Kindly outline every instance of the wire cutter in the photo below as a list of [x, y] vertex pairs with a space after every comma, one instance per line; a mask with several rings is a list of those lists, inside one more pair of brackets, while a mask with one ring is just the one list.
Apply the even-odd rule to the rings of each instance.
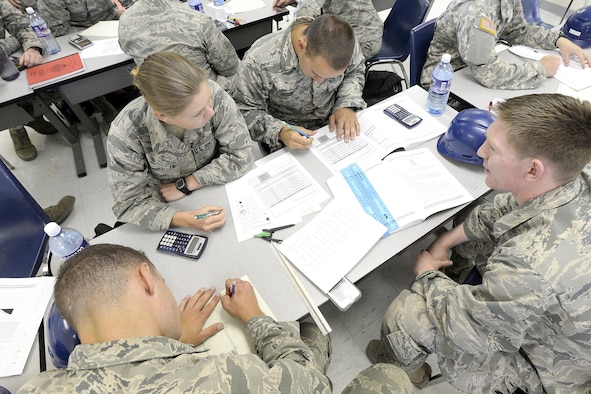
[[274, 238], [273, 239], [273, 234], [277, 231], [279, 231], [294, 226], [294, 224], [288, 224], [290, 225], [286, 225], [269, 229], [263, 229], [261, 233], [254, 234], [253, 238], [260, 238], [265, 240], [269, 242], [282, 243], [282, 240]]

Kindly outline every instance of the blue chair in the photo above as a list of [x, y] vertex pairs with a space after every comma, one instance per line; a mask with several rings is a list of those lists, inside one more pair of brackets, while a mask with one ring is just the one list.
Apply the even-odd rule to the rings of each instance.
[[433, 19], [412, 28], [410, 32], [410, 87], [420, 83], [421, 73], [427, 57], [427, 52], [434, 34], [436, 19]]
[[541, 20], [540, 13], [539, 4], [539, 0], [521, 0], [523, 8], [525, 18], [527, 22], [536, 24], [543, 27], [547, 29], [552, 29], [554, 26], [546, 23]]
[[35, 276], [45, 258], [48, 238], [43, 229], [49, 219], [45, 212], [32, 197], [2, 161], [0, 162], [0, 277], [7, 278], [29, 277]]
[[429, 0], [396, 0], [384, 23], [384, 28], [381, 48], [377, 55], [366, 61], [366, 78], [370, 68], [378, 64], [385, 64], [398, 65], [407, 87], [409, 87], [409, 80], [406, 72], [402, 64], [408, 57], [410, 50], [410, 30], [417, 25], [422, 23], [429, 7]]

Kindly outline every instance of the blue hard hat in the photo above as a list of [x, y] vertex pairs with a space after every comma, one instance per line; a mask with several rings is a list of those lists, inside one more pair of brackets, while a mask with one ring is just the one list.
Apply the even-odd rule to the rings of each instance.
[[586, 48], [591, 46], [591, 5], [578, 10], [567, 19], [561, 30], [568, 39], [582, 48]]
[[69, 356], [76, 345], [80, 344], [79, 338], [73, 327], [66, 321], [53, 303], [50, 308], [47, 324], [47, 331], [48, 351], [53, 363], [56, 368], [63, 368], [67, 367]]
[[486, 131], [490, 125], [494, 122], [495, 118], [491, 112], [484, 110], [472, 108], [460, 111], [452, 121], [445, 134], [441, 135], [438, 141], [437, 146], [438, 151], [443, 155], [452, 159], [467, 163], [483, 165], [483, 159], [477, 155], [477, 151], [486, 139]]

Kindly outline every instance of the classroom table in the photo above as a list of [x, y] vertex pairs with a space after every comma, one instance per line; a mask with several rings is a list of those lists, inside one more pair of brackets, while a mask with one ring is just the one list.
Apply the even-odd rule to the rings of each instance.
[[[132, 224], [126, 224], [94, 239], [91, 243], [116, 243], [143, 250], [163, 275], [176, 297], [180, 299], [202, 287], [215, 286], [222, 290], [226, 278], [248, 276], [279, 320], [296, 320], [306, 315], [308, 311], [274, 252], [269, 242], [255, 238], [241, 242], [237, 242], [224, 184], [206, 187], [172, 204], [183, 210], [193, 210], [210, 203], [226, 207], [228, 215], [224, 226], [209, 234], [209, 241], [203, 256], [197, 261], [187, 258], [156, 252], [156, 245], [163, 235], [163, 231], [151, 231]], [[462, 207], [437, 213], [419, 224], [399, 231], [379, 241], [347, 276], [352, 282], [356, 282], [416, 241], [421, 239], [452, 218]], [[484, 182], [483, 167], [452, 162], [436, 154], [445, 166], [455, 175], [476, 199], [489, 191]], [[289, 151], [331, 196], [325, 181], [332, 174], [310, 150]], [[320, 305], [327, 301], [327, 296], [318, 289], [304, 275], [299, 275], [315, 304]], [[428, 94], [417, 86], [402, 92], [423, 105]], [[307, 215], [303, 222], [277, 235], [284, 239], [307, 223], [315, 215]], [[445, 126], [449, 123], [456, 112], [448, 107], [444, 115], [439, 118]], [[436, 139], [421, 144], [436, 152]], [[204, 234], [190, 229], [180, 229], [185, 232]]]

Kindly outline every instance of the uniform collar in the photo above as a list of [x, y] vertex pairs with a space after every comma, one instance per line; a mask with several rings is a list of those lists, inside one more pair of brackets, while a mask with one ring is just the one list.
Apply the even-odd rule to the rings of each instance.
[[88, 370], [156, 359], [174, 357], [181, 354], [200, 353], [204, 351], [196, 347], [182, 343], [176, 340], [165, 337], [154, 336], [152, 337], [140, 337], [117, 340], [93, 344], [81, 344], [75, 347], [70, 356], [67, 369], [70, 370]]

